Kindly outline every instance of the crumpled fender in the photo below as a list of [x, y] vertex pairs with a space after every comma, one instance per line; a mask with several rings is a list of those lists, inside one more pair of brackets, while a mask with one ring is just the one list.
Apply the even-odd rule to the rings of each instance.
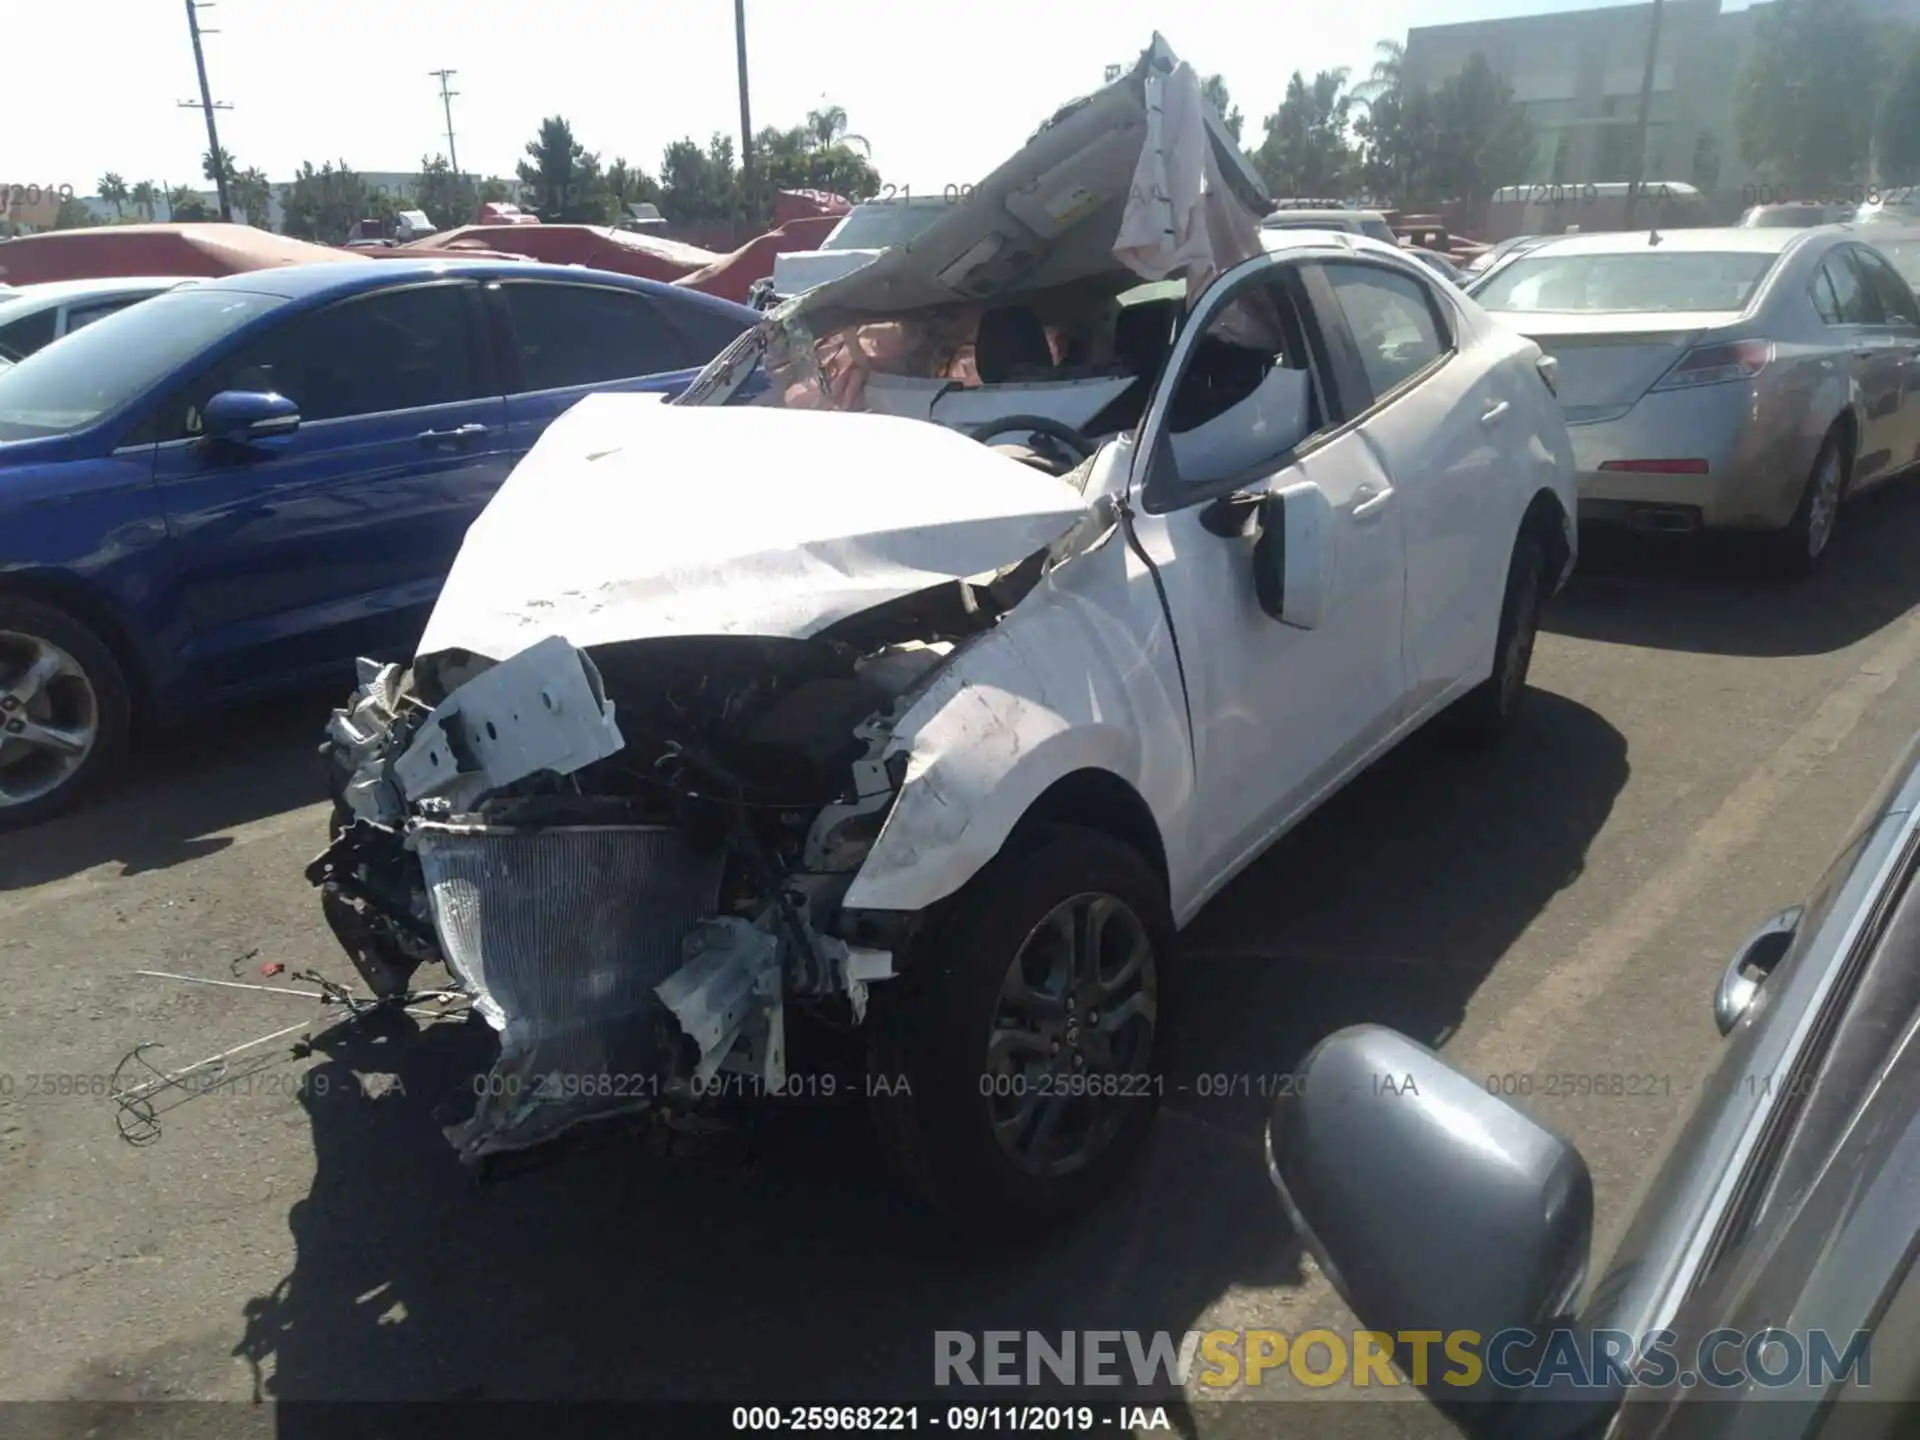
[[[905, 779], [891, 813], [843, 900], [850, 909], [916, 911], [954, 893], [993, 858], [1027, 810], [1055, 781], [1089, 767], [1110, 772], [1136, 789], [1154, 815], [1171, 855], [1191, 808], [1193, 771], [1176, 689], [1169, 689], [1119, 616], [1092, 597], [1047, 580], [995, 629], [967, 645], [901, 719], [887, 753], [909, 756]], [[1086, 556], [1075, 566], [1105, 566], [1108, 556]], [[1118, 545], [1110, 549], [1118, 574]]]

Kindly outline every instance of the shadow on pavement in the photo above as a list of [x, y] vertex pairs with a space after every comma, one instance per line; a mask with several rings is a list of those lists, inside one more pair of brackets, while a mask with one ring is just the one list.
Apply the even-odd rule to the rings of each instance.
[[1573, 579], [1548, 612], [1544, 628], [1567, 637], [1679, 651], [1757, 657], [1824, 654], [1840, 650], [1886, 627], [1920, 603], [1920, 477], [1904, 477], [1845, 506], [1820, 572], [1807, 581], [1787, 585], [1763, 578], [1741, 536], [1668, 536], [1635, 534], [1609, 527], [1583, 527], [1580, 562]]
[[[1417, 737], [1271, 851], [1196, 922], [1190, 971], [1197, 997], [1168, 1084], [1177, 1086], [1141, 1167], [1099, 1212], [1035, 1248], [969, 1252], [895, 1194], [860, 1104], [763, 1109], [742, 1143], [701, 1159], [667, 1155], [633, 1135], [604, 1135], [549, 1168], [484, 1185], [459, 1165], [439, 1130], [434, 1103], [465, 1088], [489, 1038], [479, 1026], [394, 1019], [391, 1034], [348, 1033], [312, 1073], [304, 1089], [317, 1161], [311, 1192], [289, 1212], [298, 1260], [273, 1293], [249, 1300], [236, 1353], [254, 1363], [266, 1399], [866, 1399], [923, 1397], [932, 1390], [935, 1330], [1184, 1330], [1230, 1287], [1298, 1284], [1299, 1254], [1281, 1219], [1261, 1159], [1262, 1102], [1249, 1079], [1200, 1096], [1198, 1077], [1279, 1074], [1329, 1029], [1367, 1017], [1439, 1040], [1514, 938], [1575, 877], [1629, 770], [1624, 739], [1596, 713], [1540, 691], [1507, 746], [1464, 757]], [[278, 1416], [282, 1440], [318, 1440], [326, 1422], [291, 1405]], [[397, 1088], [372, 1099], [365, 1074], [397, 1077]]]
[[196, 719], [189, 727], [138, 736], [121, 773], [82, 809], [30, 829], [0, 837], [0, 891], [29, 888], [115, 862], [124, 876], [162, 869], [226, 848], [232, 841], [218, 832], [320, 801], [326, 797], [325, 771], [318, 749], [327, 715], [343, 698], [339, 686], [291, 695]]

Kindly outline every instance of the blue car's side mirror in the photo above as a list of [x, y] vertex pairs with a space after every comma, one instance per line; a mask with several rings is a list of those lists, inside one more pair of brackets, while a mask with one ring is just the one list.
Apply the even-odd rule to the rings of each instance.
[[274, 392], [222, 391], [209, 398], [202, 412], [202, 433], [209, 438], [236, 444], [255, 445], [292, 434], [300, 425], [299, 407], [291, 400]]

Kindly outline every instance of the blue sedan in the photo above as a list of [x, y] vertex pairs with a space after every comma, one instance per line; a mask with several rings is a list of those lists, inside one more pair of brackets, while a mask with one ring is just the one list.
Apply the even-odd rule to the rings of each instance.
[[527, 263], [365, 261], [262, 270], [172, 291], [105, 318], [0, 373], [0, 831], [33, 823], [68, 807], [112, 766], [138, 713], [169, 724], [200, 708], [342, 674], [356, 655], [411, 651], [471, 521], [549, 423], [586, 393], [602, 390], [677, 392], [758, 314], [727, 301], [633, 277]]

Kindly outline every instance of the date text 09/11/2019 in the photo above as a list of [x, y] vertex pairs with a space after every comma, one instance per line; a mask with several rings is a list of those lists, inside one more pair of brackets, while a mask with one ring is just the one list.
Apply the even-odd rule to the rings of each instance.
[[1158, 1431], [1174, 1429], [1165, 1406], [1111, 1404], [1091, 1405], [962, 1405], [941, 1407], [910, 1405], [866, 1405], [734, 1406], [731, 1417], [734, 1432], [761, 1431], [819, 1433], [904, 1432], [926, 1429], [963, 1433], [1026, 1433], [1043, 1434]]

